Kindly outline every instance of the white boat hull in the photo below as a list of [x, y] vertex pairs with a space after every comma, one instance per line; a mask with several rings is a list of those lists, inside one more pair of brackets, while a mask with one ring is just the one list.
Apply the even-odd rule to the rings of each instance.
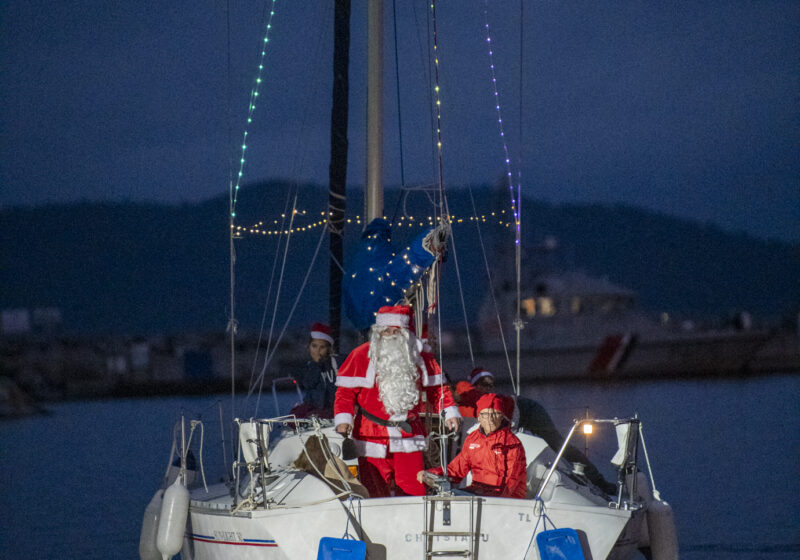
[[[295, 560], [316, 558], [321, 537], [341, 538], [347, 530], [350, 536], [367, 542], [369, 559], [402, 560], [424, 557], [426, 542], [425, 506], [421, 497], [392, 497], [345, 501], [334, 499], [319, 504], [260, 509], [232, 514], [220, 501], [201, 502], [193, 499], [183, 551], [184, 560], [220, 560], [233, 558], [267, 560]], [[474, 517], [478, 520], [478, 558], [539, 558], [532, 536], [546, 528], [534, 500], [483, 497]], [[545, 504], [547, 515], [556, 527], [570, 527], [577, 531], [594, 560], [609, 558], [629, 558], [637, 548], [639, 532], [631, 521], [631, 512], [592, 505], [557, 504], [552, 501]], [[441, 503], [434, 515], [436, 531], [470, 531], [470, 502], [454, 501], [451, 505], [451, 526], [442, 525]], [[469, 548], [470, 536], [434, 536], [432, 550], [465, 550]], [[633, 533], [635, 537], [626, 542], [625, 533]], [[296, 482], [298, 486], [306, 484], [305, 480]]]

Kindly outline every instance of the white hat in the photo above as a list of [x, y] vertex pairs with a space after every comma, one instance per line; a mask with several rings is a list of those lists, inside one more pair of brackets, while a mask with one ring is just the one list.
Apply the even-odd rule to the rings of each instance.
[[483, 368], [478, 367], [478, 368], [473, 369], [471, 373], [469, 378], [469, 382], [474, 385], [480, 378], [485, 377], [493, 377], [493, 374]]
[[380, 308], [376, 316], [376, 325], [388, 327], [395, 327], [409, 330], [412, 311], [410, 306], [398, 305], [396, 306], [385, 306]]

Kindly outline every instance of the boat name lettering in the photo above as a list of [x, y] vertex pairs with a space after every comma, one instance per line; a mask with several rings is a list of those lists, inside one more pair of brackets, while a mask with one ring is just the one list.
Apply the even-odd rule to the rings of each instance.
[[214, 536], [216, 540], [227, 541], [243, 542], [242, 536], [240, 532], [230, 531], [214, 531]]
[[530, 523], [531, 522], [531, 518], [529, 513], [526, 513], [523, 512], [519, 513], [519, 521], [522, 522], [526, 522]]
[[[469, 542], [469, 536], [445, 536], [437, 535], [433, 537], [435, 542]], [[406, 542], [423, 542], [425, 537], [420, 533], [412, 534], [407, 532], [404, 537]], [[480, 540], [487, 543], [489, 539], [489, 535], [485, 533], [480, 533]]]

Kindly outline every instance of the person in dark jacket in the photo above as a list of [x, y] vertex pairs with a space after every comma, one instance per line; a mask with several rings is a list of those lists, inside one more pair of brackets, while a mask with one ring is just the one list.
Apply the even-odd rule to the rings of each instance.
[[336, 390], [337, 365], [331, 354], [334, 340], [331, 335], [330, 329], [327, 325], [317, 322], [311, 328], [308, 347], [310, 359], [296, 376], [296, 380], [303, 395], [303, 402], [295, 406], [291, 413], [301, 417], [315, 416], [327, 418], [333, 418], [333, 406]]

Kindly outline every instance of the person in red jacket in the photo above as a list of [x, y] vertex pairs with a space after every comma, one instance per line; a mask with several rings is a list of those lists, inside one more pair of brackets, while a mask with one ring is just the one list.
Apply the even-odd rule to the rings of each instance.
[[422, 450], [426, 447], [424, 423], [420, 415], [429, 406], [437, 413], [444, 412], [446, 428], [457, 430], [461, 419], [449, 388], [442, 383], [442, 372], [433, 355], [426, 351], [411, 330], [411, 308], [407, 306], [388, 306], [380, 308], [370, 334], [370, 342], [361, 345], [352, 351], [338, 371], [334, 407], [334, 422], [336, 431], [346, 436], [352, 433], [358, 456], [359, 479], [373, 497], [396, 495], [423, 495], [426, 487], [414, 477], [423, 466]]
[[[472, 474], [472, 483], [466, 490], [480, 495], [501, 497], [524, 498], [527, 492], [526, 459], [524, 449], [520, 441], [511, 431], [507, 416], [511, 414], [514, 404], [511, 398], [488, 392], [477, 400], [479, 427], [465, 438], [461, 451], [447, 467], [448, 474], [454, 482], [460, 482], [471, 470]], [[417, 478], [420, 482], [424, 482], [426, 473], [441, 475], [444, 469], [438, 468], [418, 471]]]
[[[494, 386], [494, 378], [492, 373], [482, 367], [477, 367], [472, 370], [467, 381], [459, 381], [455, 389], [456, 393], [456, 397], [459, 407], [459, 411], [462, 417], [477, 417], [477, 412], [476, 408], [477, 400], [483, 395], [492, 391]], [[508, 414], [509, 419], [512, 414]]]

